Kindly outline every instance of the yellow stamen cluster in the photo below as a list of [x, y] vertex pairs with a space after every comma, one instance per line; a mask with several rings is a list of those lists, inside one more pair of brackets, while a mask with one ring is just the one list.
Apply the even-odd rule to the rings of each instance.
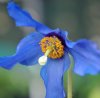
[[48, 58], [49, 57], [54, 59], [62, 57], [64, 53], [64, 47], [59, 39], [55, 36], [51, 36], [49, 37], [45, 37], [41, 40], [40, 44], [42, 52], [44, 53], [48, 50], [52, 51], [48, 54]]

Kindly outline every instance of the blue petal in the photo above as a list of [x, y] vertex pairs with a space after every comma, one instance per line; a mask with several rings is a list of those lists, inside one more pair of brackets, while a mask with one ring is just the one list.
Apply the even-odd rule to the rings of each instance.
[[64, 31], [60, 29], [60, 36], [62, 36], [65, 41], [66, 41], [68, 34], [68, 32], [66, 31]]
[[16, 56], [19, 56], [21, 54], [22, 59], [20, 63], [24, 65], [33, 65], [37, 63], [38, 63], [38, 58], [44, 54], [42, 52], [39, 44], [41, 40], [44, 36], [42, 34], [35, 32], [33, 33], [32, 33], [23, 39], [22, 40], [17, 47], [17, 51]]
[[14, 56], [9, 56], [5, 57], [0, 57], [0, 67], [6, 68], [7, 69], [11, 69], [12, 66], [16, 64], [16, 60]]
[[56, 60], [52, 59], [49, 58], [47, 64], [43, 67], [42, 67], [41, 71], [41, 75], [44, 81], [44, 83], [46, 87], [46, 97], [44, 98], [64, 98], [64, 94], [63, 81], [63, 75], [65, 71], [69, 68], [70, 62], [69, 57], [67, 52], [66, 51], [64, 56], [65, 57], [63, 57], [59, 59], [54, 59]]
[[15, 20], [17, 26], [29, 26], [34, 27], [37, 31], [42, 33], [45, 34], [46, 34], [51, 31], [51, 29], [44, 25], [33, 19], [32, 18], [30, 14], [24, 10], [19, 7], [21, 6], [19, 6], [12, 1], [11, 0], [8, 4], [7, 8], [8, 10], [9, 15]]
[[37, 62], [39, 57], [42, 56], [41, 48], [40, 47], [39, 43], [42, 37], [44, 37], [39, 33], [34, 33], [36, 32], [32, 33], [23, 39], [19, 44], [17, 48], [16, 54], [12, 55], [14, 56], [5, 57], [1, 57], [0, 60], [0, 66], [6, 68], [7, 69], [11, 69], [16, 63], [20, 63], [26, 65], [33, 65], [37, 63], [39, 62]]
[[66, 31], [60, 30], [62, 29], [56, 28], [58, 29], [53, 30], [50, 32], [48, 33], [55, 33], [60, 36], [61, 36], [65, 41], [68, 35], [68, 32]]
[[98, 50], [96, 44], [89, 40], [83, 39], [84, 40], [80, 40], [75, 43], [73, 47], [74, 48], [69, 48], [69, 50], [74, 58], [75, 66], [74, 67], [74, 71], [75, 73], [80, 75], [83, 76], [86, 74], [90, 74], [94, 75], [98, 73], [100, 70], [100, 50]]
[[21, 40], [17, 47], [17, 51], [21, 50], [19, 49], [24, 49], [26, 47], [37, 45], [39, 45], [39, 43], [44, 36], [40, 33], [36, 32], [32, 32], [34, 33], [31, 33], [27, 36]]

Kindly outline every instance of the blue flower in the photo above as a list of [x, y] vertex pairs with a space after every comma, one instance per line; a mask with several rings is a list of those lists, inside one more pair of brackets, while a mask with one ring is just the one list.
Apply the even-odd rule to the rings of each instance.
[[[58, 28], [58, 29], [53, 30], [46, 26], [40, 23], [32, 18], [29, 13], [22, 9], [12, 1], [10, 1], [7, 7], [9, 15], [13, 18], [16, 23], [17, 26], [27, 26], [35, 28], [36, 32], [33, 32], [21, 40], [17, 47], [16, 52], [14, 55], [5, 57], [0, 57], [0, 66], [7, 69], [11, 69], [16, 63], [20, 63], [20, 64], [28, 66], [37, 64], [38, 62], [38, 60], [40, 60], [40, 64], [43, 60], [45, 61], [41, 63], [46, 63], [45, 66], [42, 67], [41, 70], [40, 74], [44, 81], [44, 83], [46, 87], [46, 98], [64, 98], [63, 79], [63, 75], [66, 70], [68, 70], [68, 69], [70, 65], [70, 61], [69, 54], [72, 55], [74, 62], [74, 66], [73, 71], [77, 74], [83, 76], [87, 74], [95, 75], [96, 74], [100, 71], [100, 61], [99, 63], [100, 57], [100, 50], [97, 49], [97, 45], [93, 42], [89, 40], [85, 39], [81, 39], [75, 42], [70, 41], [67, 36], [68, 34], [68, 32], [62, 30]], [[43, 54], [45, 58], [46, 57], [48, 57], [43, 59]], [[42, 59], [38, 59], [41, 58], [42, 56]], [[48, 51], [49, 49], [49, 53]], [[46, 62], [47, 60], [47, 64]]]

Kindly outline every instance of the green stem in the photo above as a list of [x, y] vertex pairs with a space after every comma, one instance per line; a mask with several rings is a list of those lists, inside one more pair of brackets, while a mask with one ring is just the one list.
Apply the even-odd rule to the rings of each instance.
[[67, 94], [67, 98], [72, 98], [72, 68], [71, 65], [68, 71], [68, 89]]

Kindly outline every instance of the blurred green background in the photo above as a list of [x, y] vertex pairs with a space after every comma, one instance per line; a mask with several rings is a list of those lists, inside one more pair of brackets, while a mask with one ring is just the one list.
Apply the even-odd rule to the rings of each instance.
[[[83, 38], [91, 39], [95, 41], [100, 45], [100, 0], [15, 0], [21, 7], [29, 11], [34, 18], [44, 23], [50, 27], [52, 28], [56, 28], [58, 27], [68, 31], [69, 33], [69, 38], [73, 40], [74, 41], [78, 39]], [[39, 75], [39, 70], [42, 69], [38, 66], [31, 69], [32, 75], [26, 66], [17, 65], [11, 70], [0, 69], [0, 98], [44, 98], [45, 92], [44, 87], [43, 89], [43, 84], [42, 80]], [[16, 50], [16, 47], [19, 41], [26, 35], [30, 32], [35, 31], [31, 28], [23, 27], [16, 27], [14, 22], [8, 15], [6, 7], [7, 5], [8, 0], [0, 0], [0, 56], [12, 55]], [[89, 75], [82, 77], [79, 76], [74, 74], [73, 77], [73, 98], [100, 98], [100, 75], [93, 76]], [[67, 83], [66, 74], [65, 77], [64, 81], [65, 85], [65, 88], [67, 88]]]

